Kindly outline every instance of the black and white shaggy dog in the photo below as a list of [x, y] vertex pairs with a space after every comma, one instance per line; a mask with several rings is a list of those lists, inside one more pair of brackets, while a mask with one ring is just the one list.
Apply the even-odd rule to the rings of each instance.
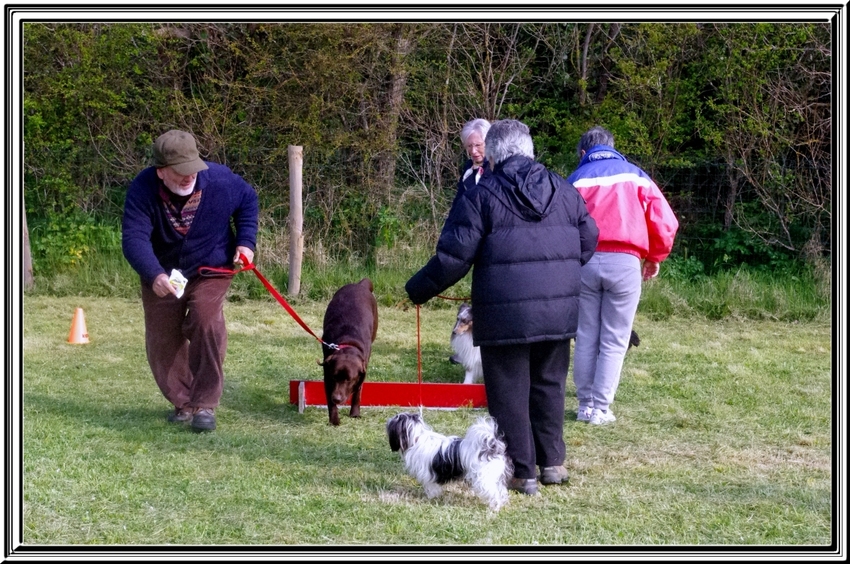
[[445, 484], [454, 481], [464, 480], [480, 499], [486, 503], [492, 511], [497, 511], [508, 502], [507, 480], [512, 474], [512, 466], [506, 454], [505, 443], [500, 438], [495, 420], [490, 417], [480, 417], [468, 430], [464, 437], [446, 436], [436, 432], [416, 413], [400, 413], [389, 419], [386, 427], [391, 451], [401, 453], [407, 472], [423, 486], [426, 495], [429, 499], [441, 495]]
[[451, 333], [450, 344], [455, 354], [449, 358], [450, 362], [463, 365], [465, 371], [464, 384], [472, 384], [483, 380], [483, 371], [481, 359], [480, 348], [473, 345], [472, 331], [473, 319], [471, 305], [462, 302], [458, 310], [456, 321]]

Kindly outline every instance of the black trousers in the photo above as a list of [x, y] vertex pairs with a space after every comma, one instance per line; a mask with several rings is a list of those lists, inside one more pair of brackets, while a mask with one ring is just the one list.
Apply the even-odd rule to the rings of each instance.
[[537, 467], [557, 466], [565, 463], [566, 449], [563, 434], [565, 403], [565, 384], [569, 366], [570, 353], [569, 340], [513, 345], [480, 347], [482, 360], [485, 388], [489, 414], [495, 418], [499, 428], [504, 435], [508, 454], [514, 465], [514, 476], [522, 479], [537, 478]]

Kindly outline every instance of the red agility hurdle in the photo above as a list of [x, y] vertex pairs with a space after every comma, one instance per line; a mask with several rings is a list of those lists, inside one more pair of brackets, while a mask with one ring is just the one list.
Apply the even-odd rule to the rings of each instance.
[[[420, 333], [420, 308], [417, 304], [417, 344], [418, 382], [414, 383], [365, 381], [362, 386], [361, 399], [361, 406], [383, 406], [422, 407], [444, 409], [473, 408], [483, 408], [487, 406], [484, 384], [440, 383], [422, 383], [422, 375]], [[290, 380], [290, 403], [298, 405], [299, 413], [303, 413], [305, 406], [327, 406], [323, 381]], [[350, 405], [350, 399], [343, 404]]]
[[[487, 406], [484, 384], [440, 383], [412, 383], [367, 381], [363, 383], [361, 395], [361, 406], [381, 407], [388, 406], [439, 408], [446, 409], [469, 408], [482, 408]], [[297, 403], [300, 414], [306, 406], [327, 407], [323, 380], [290, 380], [289, 392], [291, 405]], [[349, 399], [344, 405], [350, 405]]]

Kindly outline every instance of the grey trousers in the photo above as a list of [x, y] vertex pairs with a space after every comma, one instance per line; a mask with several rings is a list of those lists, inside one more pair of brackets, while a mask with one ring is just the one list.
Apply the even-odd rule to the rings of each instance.
[[147, 358], [155, 380], [163, 395], [177, 408], [214, 408], [218, 406], [223, 388], [223, 366], [227, 343], [227, 335], [223, 310], [224, 299], [233, 277], [198, 277], [188, 283], [181, 298], [170, 295], [160, 299], [148, 285], [142, 283], [142, 299], [145, 323], [145, 339]]
[[605, 410], [612, 404], [619, 384], [622, 366], [628, 346], [632, 326], [640, 298], [642, 277], [640, 258], [626, 253], [597, 252], [581, 269], [581, 287], [578, 328], [575, 342], [573, 376], [580, 410], [587, 407]]

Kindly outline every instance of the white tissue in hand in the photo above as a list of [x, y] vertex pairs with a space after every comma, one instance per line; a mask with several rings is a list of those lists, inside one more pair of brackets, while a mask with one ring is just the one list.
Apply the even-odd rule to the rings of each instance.
[[179, 270], [173, 269], [170, 276], [168, 280], [172, 287], [174, 287], [176, 291], [176, 297], [178, 298], [182, 297], [186, 285], [188, 281], [182, 274]]

